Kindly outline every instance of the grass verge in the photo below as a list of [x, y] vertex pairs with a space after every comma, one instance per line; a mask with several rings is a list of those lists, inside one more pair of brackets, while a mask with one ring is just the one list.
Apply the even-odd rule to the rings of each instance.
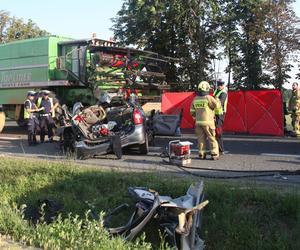
[[[127, 192], [128, 186], [145, 186], [156, 190], [162, 195], [169, 195], [173, 197], [184, 195], [189, 185], [196, 179], [171, 176], [164, 174], [155, 174], [127, 172], [105, 171], [93, 168], [77, 167], [69, 163], [54, 163], [43, 161], [37, 161], [33, 163], [24, 160], [0, 158], [0, 233], [11, 236], [15, 240], [30, 245], [47, 249], [150, 249], [154, 247], [142, 236], [134, 242], [128, 243], [119, 238], [111, 239], [103, 228], [101, 220], [97, 221], [90, 220], [88, 213], [90, 206], [99, 213], [125, 202], [130, 202]], [[300, 249], [300, 196], [296, 189], [291, 189], [287, 192], [280, 192], [280, 189], [266, 189], [247, 184], [234, 184], [211, 181], [205, 181], [205, 188], [206, 198], [211, 202], [204, 210], [201, 236], [205, 241], [207, 249]], [[64, 213], [55, 223], [33, 226], [22, 218], [22, 204], [34, 204], [39, 199], [49, 198], [57, 200], [64, 204]], [[164, 248], [161, 244], [154, 248]]]

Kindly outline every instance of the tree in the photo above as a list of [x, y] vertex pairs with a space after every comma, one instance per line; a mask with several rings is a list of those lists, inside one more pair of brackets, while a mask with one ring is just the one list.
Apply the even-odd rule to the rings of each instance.
[[45, 36], [51, 34], [43, 30], [42, 30], [30, 19], [26, 22], [22, 19], [14, 17], [10, 17], [8, 12], [1, 10], [0, 11], [0, 43], [4, 43], [15, 40], [31, 38]]
[[136, 45], [140, 48], [148, 49], [167, 56], [180, 58], [180, 63], [173, 63], [168, 69], [167, 76], [169, 81], [189, 80], [195, 87], [199, 81], [205, 79], [212, 80], [213, 67], [211, 62], [221, 53], [229, 62], [226, 69], [228, 73], [228, 84], [233, 79], [234, 83], [231, 87], [242, 89], [259, 89], [269, 83], [279, 89], [289, 77], [288, 73], [291, 67], [287, 60], [288, 54], [299, 48], [299, 21], [292, 9], [291, 5], [295, 0], [185, 0], [160, 1], [156, 0], [126, 0], [117, 15], [113, 20], [114, 24], [113, 28], [116, 39], [127, 45], [131, 44]]
[[9, 13], [5, 11], [0, 10], [0, 43], [1, 43], [5, 42], [6, 38], [7, 25], [8, 26], [9, 26], [10, 16], [9, 18]]
[[221, 14], [219, 17], [218, 21], [220, 24], [221, 29], [219, 39], [220, 44], [223, 48], [223, 53], [224, 57], [228, 59], [228, 64], [225, 70], [226, 73], [228, 73], [228, 80], [227, 82], [228, 88], [235, 87], [230, 85], [231, 81], [232, 68], [239, 63], [239, 42], [241, 40], [240, 36], [239, 21], [239, 15], [237, 9], [238, 3], [239, 5], [239, 0], [234, 0], [230, 1], [226, 0], [220, 0], [220, 6]]
[[118, 12], [117, 17], [113, 19], [114, 24], [113, 29], [116, 39], [127, 45], [132, 44], [136, 45], [140, 48], [148, 49], [161, 54], [181, 59], [178, 64], [173, 63], [169, 68], [167, 74], [168, 81], [175, 81], [181, 79], [187, 79], [192, 83], [191, 87], [197, 85], [200, 80], [207, 79], [211, 73], [211, 59], [214, 58], [214, 51], [217, 46], [217, 40], [218, 26], [216, 19], [219, 10], [218, 5], [216, 0], [203, 1], [201, 0], [175, 0], [171, 1], [145, 0], [128, 0], [123, 3], [122, 9]]
[[291, 6], [294, 0], [279, 0], [275, 1], [268, 1], [264, 3], [263, 8], [268, 11], [266, 15], [264, 26], [264, 35], [263, 39], [264, 49], [263, 54], [265, 61], [266, 69], [272, 73], [271, 83], [277, 88], [281, 89], [283, 85], [290, 77], [288, 73], [291, 69], [292, 65], [287, 60], [290, 53], [300, 48], [299, 46], [300, 36], [300, 31], [299, 27], [300, 23], [299, 18], [297, 18]]
[[235, 47], [235, 54], [231, 63], [231, 66], [233, 70], [233, 78], [235, 83], [235, 87], [249, 89], [259, 89], [264, 81], [264, 77], [262, 67], [261, 53], [262, 51], [261, 39], [263, 30], [264, 10], [260, 7], [262, 7], [263, 0], [241, 0], [236, 2], [235, 10], [237, 23], [238, 35], [236, 36]]

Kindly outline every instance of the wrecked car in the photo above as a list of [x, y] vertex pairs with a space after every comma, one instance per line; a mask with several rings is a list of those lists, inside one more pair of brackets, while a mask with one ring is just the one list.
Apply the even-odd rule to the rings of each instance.
[[84, 108], [81, 103], [75, 103], [73, 107], [73, 113], [68, 115], [69, 119], [69, 122], [64, 121], [65, 125], [60, 131], [61, 145], [64, 151], [76, 153], [76, 158], [83, 159], [112, 152], [120, 159], [122, 156], [122, 148], [127, 147], [133, 147], [137, 148], [140, 154], [147, 154], [149, 150], [147, 133], [146, 130], [146, 121], [144, 113], [141, 107], [134, 103], [125, 100], [120, 96], [111, 97], [107, 94], [100, 97], [98, 104]]
[[117, 235], [121, 235], [127, 240], [133, 240], [144, 228], [150, 220], [155, 219], [158, 223], [160, 228], [165, 232], [168, 243], [176, 249], [185, 250], [204, 249], [204, 242], [198, 235], [201, 225], [201, 211], [209, 202], [204, 200], [203, 187], [203, 182], [199, 182], [190, 186], [186, 194], [186, 195], [173, 199], [168, 196], [161, 196], [156, 192], [147, 188], [135, 187], [130, 187], [129, 192], [135, 199], [137, 201], [133, 212], [126, 224], [118, 227], [111, 227], [109, 226], [111, 219], [123, 210], [128, 210], [129, 205], [125, 203], [119, 206], [106, 215], [104, 223], [108, 231], [112, 236]]

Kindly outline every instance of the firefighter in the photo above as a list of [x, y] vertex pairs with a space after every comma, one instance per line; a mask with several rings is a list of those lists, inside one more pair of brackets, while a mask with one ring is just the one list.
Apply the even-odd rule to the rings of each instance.
[[292, 85], [292, 95], [290, 99], [289, 98], [289, 103], [288, 107], [291, 112], [292, 120], [293, 131], [295, 136], [300, 136], [300, 91], [298, 88], [298, 83], [294, 82]]
[[221, 80], [217, 80], [217, 89], [214, 91], [213, 96], [220, 101], [221, 105], [220, 107], [215, 109], [216, 125], [216, 137], [218, 142], [220, 154], [223, 154], [224, 152], [223, 135], [223, 131], [222, 127], [224, 122], [227, 109], [227, 105], [228, 99], [227, 91], [225, 89], [224, 81], [220, 79]]
[[201, 81], [198, 86], [199, 96], [196, 96], [193, 101], [190, 108], [190, 112], [195, 120], [195, 132], [198, 138], [199, 154], [199, 159], [206, 159], [206, 140], [208, 140], [212, 160], [219, 160], [219, 149], [215, 133], [215, 109], [219, 107], [220, 103], [213, 97], [209, 95], [210, 86], [208, 82], [204, 81]]
[[54, 101], [53, 98], [49, 97], [50, 91], [46, 90], [42, 90], [42, 96], [38, 98], [37, 103], [37, 107], [41, 110], [42, 110], [40, 114], [40, 126], [41, 132], [40, 137], [41, 143], [45, 142], [46, 129], [48, 133], [48, 142], [53, 142], [53, 129], [55, 126], [53, 118], [55, 117], [55, 108], [57, 107], [58, 103], [57, 101], [54, 105]]
[[29, 146], [36, 145], [37, 143], [36, 136], [36, 132], [39, 125], [39, 121], [37, 117], [37, 113], [39, 110], [36, 106], [34, 102], [35, 94], [37, 94], [33, 91], [29, 91], [27, 94], [27, 98], [24, 103], [24, 119], [27, 120], [28, 138], [28, 144]]

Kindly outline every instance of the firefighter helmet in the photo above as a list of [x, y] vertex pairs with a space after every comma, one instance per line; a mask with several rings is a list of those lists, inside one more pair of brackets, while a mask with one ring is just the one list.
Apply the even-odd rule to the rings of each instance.
[[206, 81], [201, 81], [198, 86], [198, 90], [204, 92], [209, 92], [210, 88], [210, 86], [208, 82]]

